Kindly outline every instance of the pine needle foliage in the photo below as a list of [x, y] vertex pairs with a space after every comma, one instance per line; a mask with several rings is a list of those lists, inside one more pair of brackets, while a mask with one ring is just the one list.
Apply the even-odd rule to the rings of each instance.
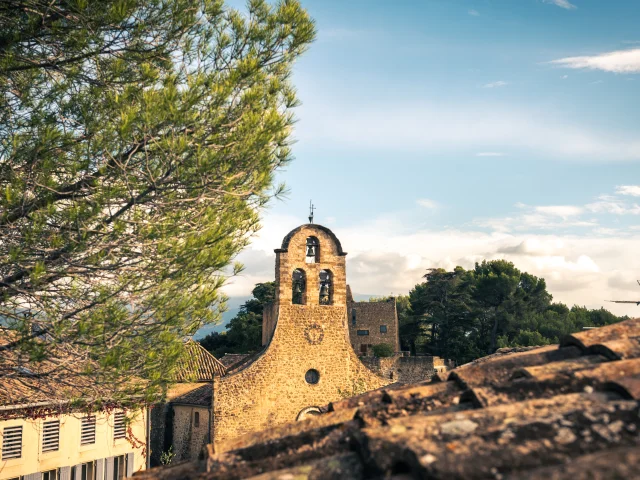
[[[98, 384], [111, 386], [108, 397], [128, 398], [133, 392], [153, 400], [161, 393], [182, 350], [183, 339], [205, 324], [216, 321], [225, 302], [220, 289], [227, 277], [226, 268], [259, 226], [260, 209], [283, 187], [274, 185], [274, 172], [291, 160], [291, 130], [297, 98], [290, 78], [292, 65], [314, 39], [315, 25], [296, 0], [282, 0], [272, 5], [262, 0], [250, 0], [242, 14], [217, 0], [4, 0], [0, 5], [0, 312], [4, 324], [21, 333], [17, 341], [5, 342], [2, 354], [16, 349], [31, 362], [44, 361], [52, 351], [62, 351], [71, 359], [40, 375], [67, 378], [74, 374], [90, 376]], [[0, 363], [0, 376], [14, 375], [17, 368]]]

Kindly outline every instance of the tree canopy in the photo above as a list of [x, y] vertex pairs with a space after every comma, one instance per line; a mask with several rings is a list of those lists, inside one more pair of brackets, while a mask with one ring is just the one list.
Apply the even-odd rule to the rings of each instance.
[[451, 272], [441, 269], [430, 269], [424, 277], [424, 281], [415, 286], [408, 296], [398, 299], [399, 310], [400, 338], [402, 348], [412, 352], [429, 353], [463, 363], [494, 352], [496, 348], [505, 347], [543, 345], [558, 342], [564, 336], [581, 330], [585, 327], [606, 325], [624, 320], [603, 309], [591, 310], [576, 305], [570, 309], [562, 303], [554, 303], [543, 279], [519, 270], [510, 262], [501, 260], [479, 262], [470, 271], [458, 266]]
[[[96, 382], [114, 385], [114, 395], [134, 391], [154, 397], [162, 388], [182, 350], [182, 340], [206, 323], [216, 321], [225, 302], [220, 290], [229, 272], [225, 269], [257, 229], [260, 210], [280, 189], [274, 185], [274, 172], [291, 160], [290, 136], [297, 99], [290, 78], [292, 64], [306, 49], [315, 36], [313, 22], [296, 0], [283, 0], [272, 6], [263, 0], [249, 0], [246, 16], [225, 6], [221, 0], [4, 0], [0, 5], [0, 315], [21, 337], [0, 348], [21, 350], [32, 362], [45, 358], [51, 349], [42, 345], [43, 334], [49, 345], [60, 346], [77, 362], [68, 362], [46, 375], [92, 375]], [[0, 375], [15, 375], [17, 369], [0, 364]], [[147, 379], [147, 383], [128, 381], [134, 377]], [[72, 372], [72, 365], [82, 365], [81, 371]]]
[[214, 332], [208, 335], [200, 341], [203, 347], [210, 351], [215, 357], [220, 357], [227, 353], [252, 353], [258, 351], [262, 346], [262, 318], [264, 306], [275, 300], [275, 281], [263, 283], [258, 283], [252, 291], [253, 298], [246, 301], [241, 307], [237, 315], [229, 321], [226, 331], [222, 333]]

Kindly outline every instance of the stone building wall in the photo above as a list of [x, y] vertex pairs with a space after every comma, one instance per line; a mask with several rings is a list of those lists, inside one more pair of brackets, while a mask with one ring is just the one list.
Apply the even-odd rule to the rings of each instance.
[[275, 329], [276, 322], [277, 316], [277, 312], [275, 303], [268, 302], [270, 303], [265, 304], [263, 308], [262, 335], [262, 346], [267, 345], [271, 338]]
[[[281, 249], [276, 250], [276, 319], [275, 328], [267, 348], [256, 360], [232, 374], [214, 379], [214, 416], [212, 437], [216, 451], [225, 451], [225, 443], [244, 434], [295, 421], [300, 413], [308, 407], [319, 407], [342, 398], [381, 387], [391, 382], [376, 375], [363, 365], [355, 354], [349, 342], [347, 322], [345, 255], [336, 237], [326, 228], [316, 225], [304, 225], [290, 233], [285, 239]], [[332, 301], [331, 305], [319, 305], [319, 274], [322, 269], [329, 269], [333, 275]], [[292, 305], [292, 273], [298, 267], [306, 272], [306, 291], [303, 297], [303, 305]], [[306, 240], [310, 235], [318, 238], [320, 245], [318, 262], [310, 264], [305, 261]], [[306, 376], [314, 369], [320, 376], [316, 384], [310, 383]]]
[[360, 360], [374, 372], [383, 377], [396, 382], [406, 384], [415, 383], [431, 379], [435, 373], [442, 371], [446, 371], [451, 368], [450, 364], [439, 357], [435, 356], [397, 356], [387, 358], [369, 357], [364, 357]]
[[[205, 446], [209, 443], [210, 421], [209, 422], [210, 409], [203, 406], [173, 405], [173, 443], [174, 447], [173, 452], [175, 455], [173, 462], [189, 460], [197, 460], [202, 453]], [[199, 413], [199, 422], [197, 427], [195, 423], [195, 414]]]
[[[396, 303], [395, 298], [380, 302], [353, 302], [349, 291], [348, 298], [348, 321], [350, 341], [357, 355], [366, 355], [371, 354], [371, 346], [385, 343], [391, 345], [396, 353], [400, 351], [398, 322]], [[386, 332], [382, 332], [382, 326], [386, 327]], [[369, 332], [365, 336], [359, 333]]]

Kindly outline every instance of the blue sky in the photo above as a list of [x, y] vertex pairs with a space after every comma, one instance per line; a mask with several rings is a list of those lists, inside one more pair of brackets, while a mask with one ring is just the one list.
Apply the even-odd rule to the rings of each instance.
[[273, 250], [289, 230], [306, 221], [309, 198], [317, 207], [316, 220], [334, 230], [348, 252], [348, 278], [355, 292], [366, 294], [407, 293], [428, 267], [472, 266], [483, 259], [506, 258], [522, 269], [545, 278], [556, 300], [638, 316], [638, 307], [606, 304], [608, 298], [640, 299], [640, 214], [640, 3], [636, 0], [398, 0], [302, 1], [317, 24], [318, 39], [296, 65], [293, 79], [303, 105], [297, 109], [295, 160], [278, 178], [290, 187], [287, 199], [273, 203], [263, 217], [263, 229], [240, 259], [247, 269], [226, 288], [230, 296], [248, 295], [254, 282], [273, 279]]

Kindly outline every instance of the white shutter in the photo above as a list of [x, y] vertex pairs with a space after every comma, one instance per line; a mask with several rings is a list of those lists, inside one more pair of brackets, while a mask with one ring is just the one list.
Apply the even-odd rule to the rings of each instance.
[[42, 451], [43, 453], [51, 451], [55, 451], [59, 450], [60, 420], [54, 420], [50, 421], [43, 422], [42, 439]]
[[96, 462], [96, 473], [95, 480], [104, 480], [105, 474], [105, 460], [103, 459], [97, 459]]
[[122, 411], [114, 413], [114, 439], [121, 439], [126, 437], [125, 413]]
[[126, 477], [130, 477], [133, 475], [134, 467], [134, 454], [133, 452], [126, 454]]
[[105, 458], [106, 464], [106, 479], [104, 480], [113, 480], [114, 476], [114, 457], [110, 457], [106, 459]]
[[41, 480], [42, 476], [42, 474], [38, 472], [36, 473], [34, 473], [22, 476], [23, 480]]
[[2, 452], [2, 460], [12, 459], [21, 457], [22, 449], [22, 426], [13, 426], [11, 427], [5, 427], [3, 431]]
[[82, 418], [81, 423], [81, 445], [94, 444], [96, 436], [96, 416], [88, 416]]
[[71, 467], [75, 469], [75, 476], [74, 474], [75, 480], [82, 480], [82, 464], [79, 464], [77, 465], [73, 467]]
[[59, 474], [59, 480], [70, 480], [71, 478], [71, 467], [67, 466], [63, 467], [60, 467]]

